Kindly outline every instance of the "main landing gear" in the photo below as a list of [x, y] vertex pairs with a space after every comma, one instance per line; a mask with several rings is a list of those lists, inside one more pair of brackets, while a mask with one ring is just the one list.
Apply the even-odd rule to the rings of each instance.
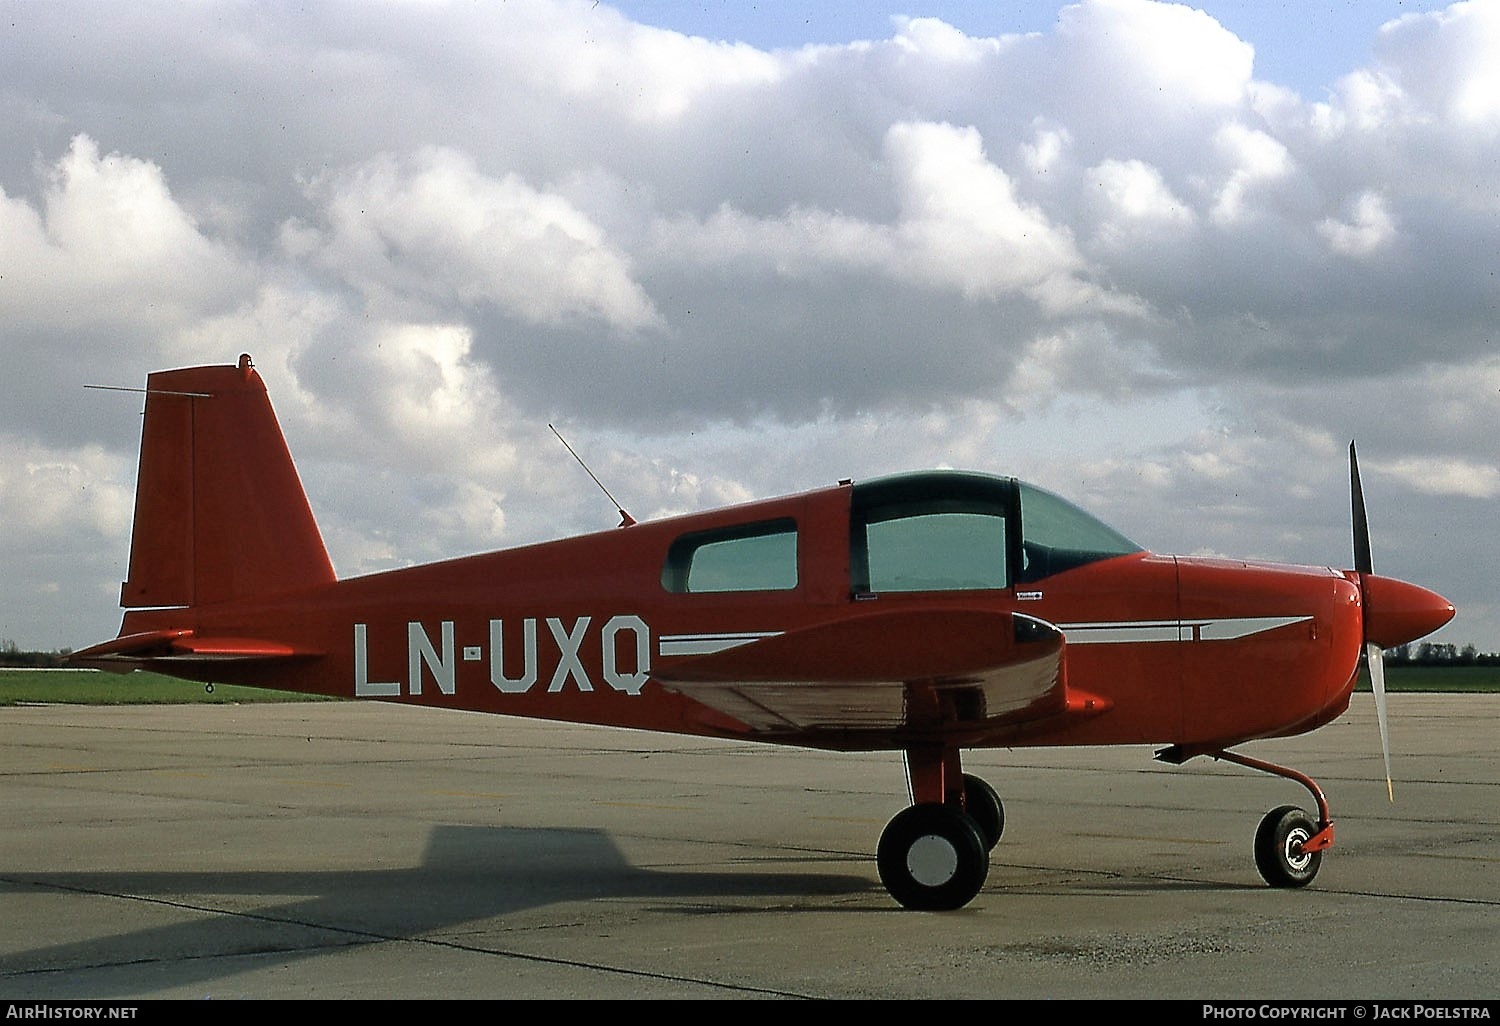
[[1156, 753], [1157, 760], [1177, 765], [1200, 754], [1295, 781], [1308, 789], [1317, 805], [1318, 820], [1297, 806], [1286, 805], [1273, 809], [1263, 817], [1256, 832], [1253, 850], [1257, 868], [1268, 885], [1279, 888], [1297, 888], [1309, 885], [1319, 871], [1323, 852], [1334, 844], [1334, 830], [1328, 806], [1321, 788], [1310, 778], [1296, 771], [1226, 750], [1194, 751], [1175, 746]]
[[962, 773], [958, 749], [936, 748], [909, 749], [906, 754], [914, 804], [894, 817], [883, 830], [876, 855], [880, 878], [893, 898], [906, 909], [944, 911], [963, 907], [978, 894], [988, 874], [990, 852], [998, 842], [1004, 830], [1004, 809], [996, 790], [979, 777]]

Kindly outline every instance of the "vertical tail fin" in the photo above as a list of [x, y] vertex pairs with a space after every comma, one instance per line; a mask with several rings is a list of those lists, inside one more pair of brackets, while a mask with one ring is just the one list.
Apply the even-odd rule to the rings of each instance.
[[128, 608], [198, 605], [334, 582], [334, 572], [263, 383], [246, 354], [236, 366], [199, 367], [152, 373], [148, 378], [128, 580], [122, 585], [121, 606]]

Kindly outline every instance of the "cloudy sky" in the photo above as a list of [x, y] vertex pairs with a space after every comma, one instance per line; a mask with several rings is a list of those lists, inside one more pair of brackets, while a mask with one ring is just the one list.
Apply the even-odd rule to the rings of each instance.
[[1439, 639], [1500, 651], [1494, 538], [1500, 486], [1500, 2], [1208, 3], [1204, 9], [1138, 0], [1014, 3], [413, 2], [409, 3], [33, 3], [0, 1], [0, 355], [8, 371], [0, 427], [0, 636], [28, 648], [76, 647], [114, 635], [128, 548], [141, 397], [83, 385], [141, 386], [148, 370], [253, 357], [268, 385], [341, 576], [614, 526], [613, 510], [546, 428], [555, 423], [638, 520], [908, 469], [953, 466], [1020, 476], [1075, 499], [1151, 550], [1350, 565], [1347, 444], [1358, 438], [1378, 571], [1433, 586], [1461, 608]]

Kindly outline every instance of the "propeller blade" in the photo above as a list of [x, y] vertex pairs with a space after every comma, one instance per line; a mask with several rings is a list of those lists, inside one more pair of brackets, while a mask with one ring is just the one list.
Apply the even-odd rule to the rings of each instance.
[[[1366, 575], [1373, 575], [1373, 569], [1367, 513], [1359, 474], [1355, 442], [1351, 441], [1349, 451], [1351, 482], [1351, 504], [1355, 569], [1359, 575], [1362, 609], [1362, 631], [1369, 608], [1369, 598], [1366, 586]], [[1381, 644], [1369, 640], [1367, 631], [1364, 639], [1366, 660], [1375, 702], [1388, 790], [1388, 800], [1393, 803], [1394, 798], [1389, 748], [1383, 651]]]
[[1353, 529], [1354, 569], [1361, 574], [1373, 574], [1368, 521], [1358, 468], [1355, 443], [1351, 441], [1349, 452], [1351, 479], [1351, 498]]
[[1383, 650], [1379, 644], [1372, 642], [1366, 644], [1366, 656], [1376, 708], [1388, 789], [1388, 801], [1394, 802], [1387, 720], [1383, 654]]

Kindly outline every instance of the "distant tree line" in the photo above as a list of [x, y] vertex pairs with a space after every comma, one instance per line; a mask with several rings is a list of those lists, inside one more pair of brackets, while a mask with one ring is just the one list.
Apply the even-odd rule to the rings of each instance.
[[2, 639], [0, 643], [0, 667], [27, 668], [48, 668], [65, 666], [67, 656], [71, 654], [72, 649], [62, 649], [54, 652], [22, 651], [16, 643], [9, 639]]
[[1433, 666], [1500, 666], [1500, 653], [1481, 653], [1473, 643], [1461, 647], [1451, 643], [1422, 642], [1415, 644], [1404, 644], [1385, 651], [1386, 665]]

